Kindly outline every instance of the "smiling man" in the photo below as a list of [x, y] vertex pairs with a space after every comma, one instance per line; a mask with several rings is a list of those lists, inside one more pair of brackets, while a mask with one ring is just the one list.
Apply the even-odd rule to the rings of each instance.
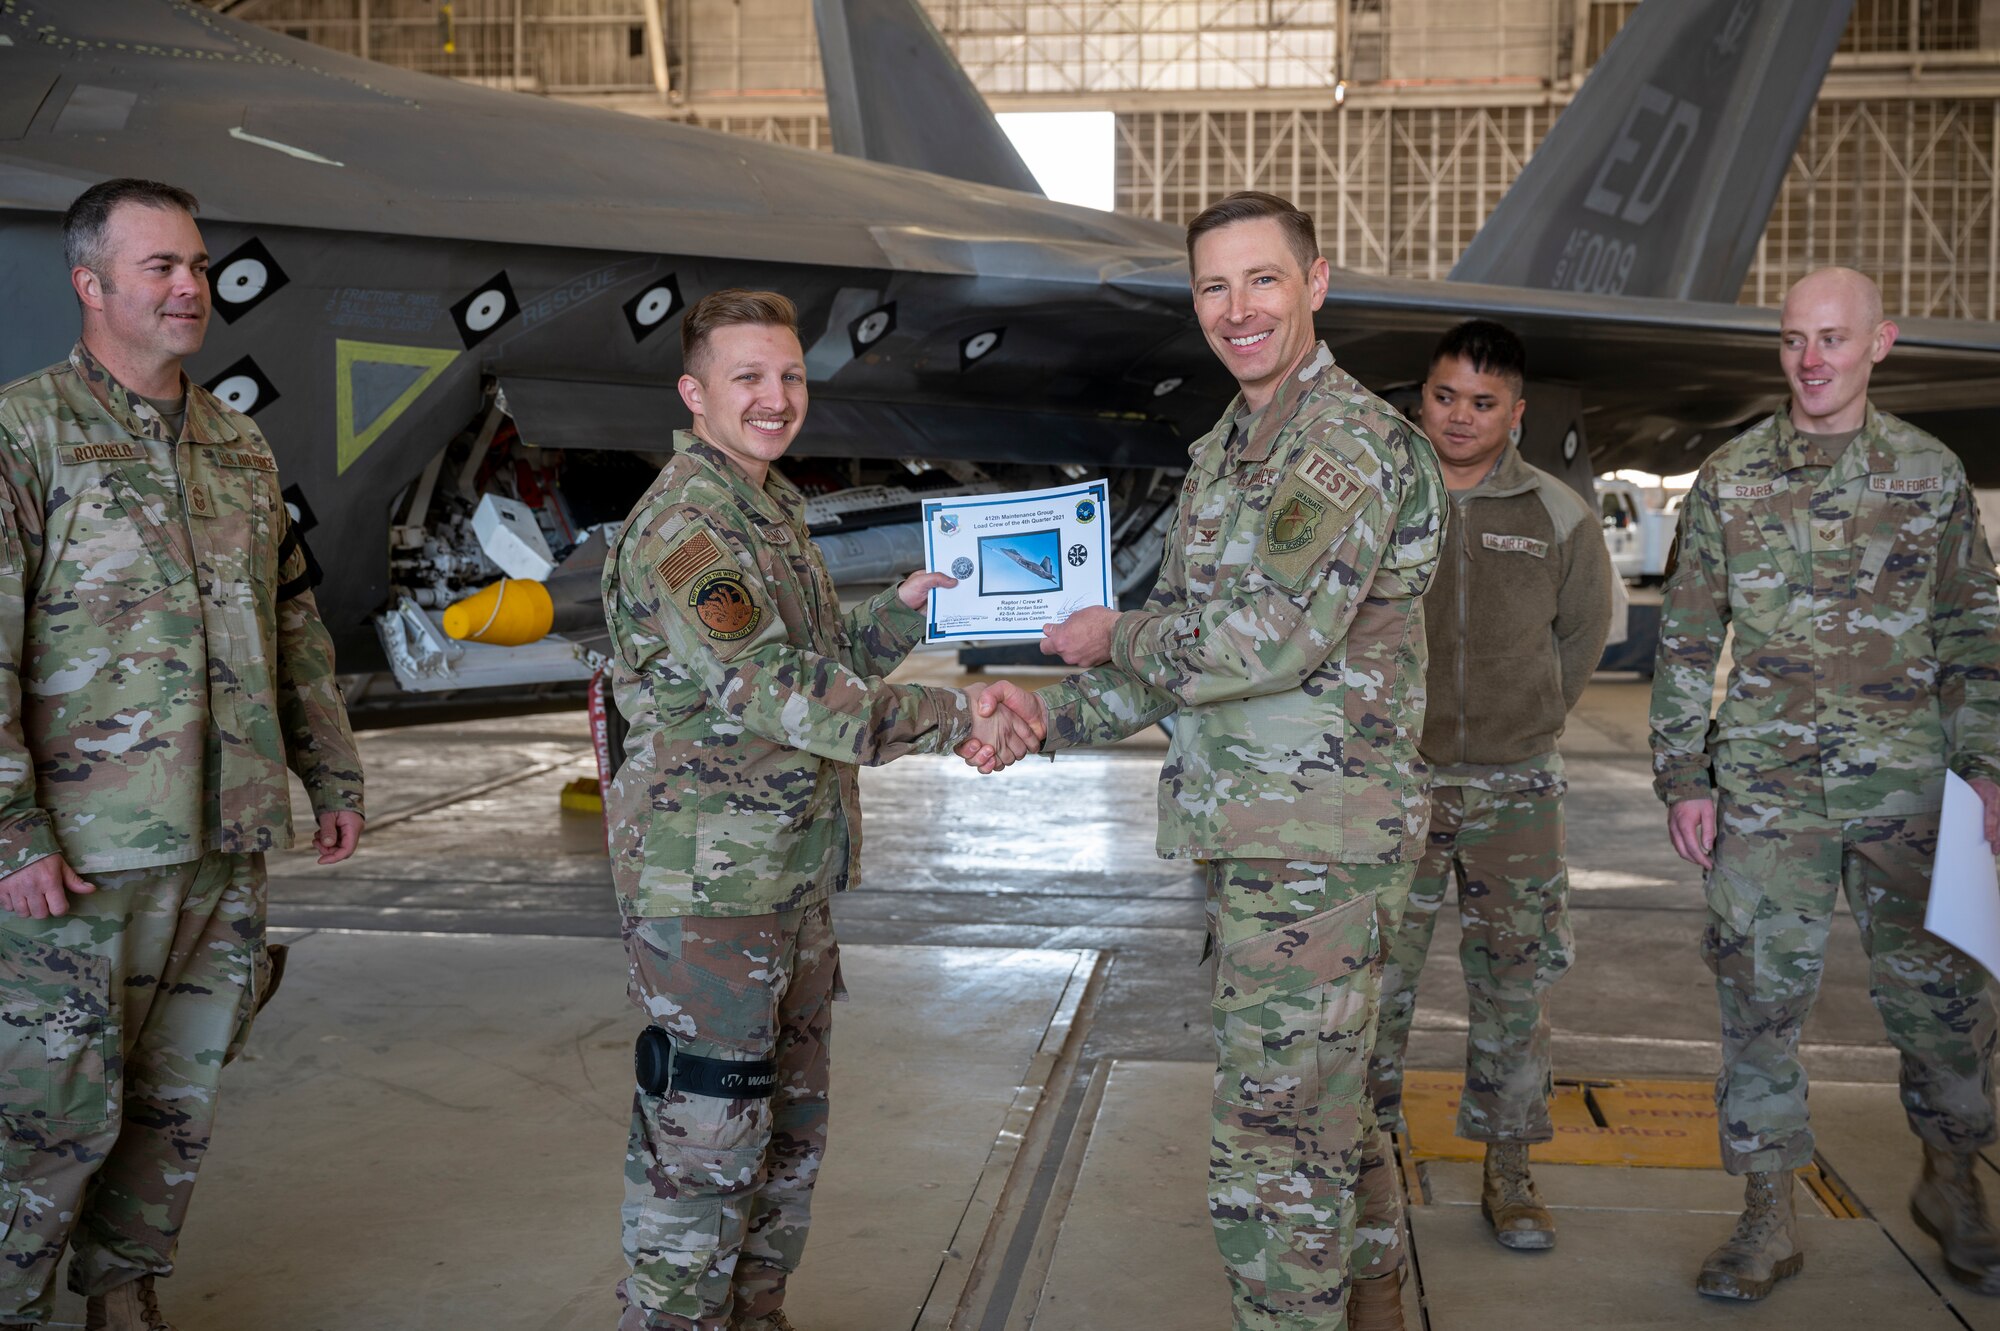
[[1438, 576], [1423, 605], [1429, 646], [1428, 707], [1420, 750], [1429, 764], [1432, 811], [1425, 855], [1389, 953], [1372, 1082], [1383, 1124], [1400, 1129], [1403, 1062], [1424, 961], [1447, 893], [1455, 886], [1461, 930], [1459, 951], [1469, 1002], [1465, 1083], [1457, 1120], [1457, 1136], [1486, 1144], [1481, 1210], [1502, 1246], [1541, 1250], [1555, 1245], [1555, 1218], [1540, 1200], [1528, 1170], [1528, 1145], [1553, 1139], [1549, 992], [1572, 961], [1562, 804], [1566, 786], [1557, 741], [1602, 652], [1610, 615], [1613, 569], [1595, 512], [1567, 483], [1525, 462], [1514, 439], [1524, 417], [1525, 348], [1511, 329], [1476, 319], [1449, 330], [1433, 351], [1418, 422], [1435, 447], [1454, 508]]
[[1381, 948], [1409, 890], [1427, 813], [1417, 739], [1423, 723], [1424, 631], [1418, 603], [1436, 568], [1444, 513], [1436, 458], [1408, 423], [1338, 367], [1313, 328], [1331, 276], [1308, 216], [1271, 194], [1244, 192], [1221, 199], [1188, 224], [1194, 313], [1211, 347], [1241, 388], [1214, 428], [1196, 443], [1158, 581], [1142, 610], [1085, 609], [1046, 629], [1043, 651], [1090, 670], [1043, 689], [1051, 748], [1112, 742], [1174, 712], [1179, 718], [1160, 783], [1160, 854], [1206, 862], [1210, 943], [1218, 954], [1211, 1007], [1217, 1061], [1209, 1177], [1210, 1217], [1232, 1289], [1237, 1331], [1401, 1328], [1398, 1186], [1365, 1090], [1381, 976]]
[[[806, 1243], [811, 1195], [826, 1143], [829, 1014], [840, 974], [829, 900], [853, 880], [861, 850], [857, 767], [913, 753], [958, 753], [990, 771], [1032, 751], [1040, 736], [1009, 707], [1028, 708], [1026, 695], [1004, 683], [958, 690], [884, 681], [923, 636], [922, 607], [931, 588], [956, 584], [948, 575], [918, 572], [846, 614], [806, 525], [804, 498], [775, 468], [807, 416], [806, 371], [792, 302], [772, 292], [724, 290], [703, 297], [684, 318], [681, 395], [694, 421], [616, 539], [603, 576], [617, 705], [630, 724], [625, 758], [608, 791], [612, 867], [630, 965], [629, 995], [649, 1020], [639, 1039], [623, 1216], [629, 1274], [619, 1287], [622, 1331], [789, 1331], [784, 1289]], [[1014, 701], [976, 720], [970, 705], [989, 692]]]
[[70, 1287], [86, 1296], [89, 1331], [171, 1331], [156, 1302], [155, 1278], [169, 1273], [215, 1115], [220, 1076], [273, 982], [265, 936], [265, 853], [293, 844], [288, 765], [302, 778], [317, 816], [321, 863], [351, 855], [363, 829], [361, 767], [335, 681], [332, 645], [315, 609], [310, 564], [280, 494], [276, 462], [256, 425], [186, 379], [181, 361], [201, 348], [210, 311], [206, 252], [188, 192], [157, 182], [120, 178], [86, 190], [64, 216], [65, 250], [83, 328], [68, 361], [0, 389], [0, 876], [0, 1109], [7, 1138], [0, 1173], [0, 1325], [41, 1325], [52, 1309], [52, 1280], [67, 1243]]
[[[1792, 288], [1783, 307], [1780, 358], [1792, 394], [1789, 406], [1723, 446], [1703, 465], [1681, 511], [1677, 564], [1665, 591], [1651, 718], [1655, 779], [1676, 853], [1705, 870], [1709, 922], [1701, 945], [1721, 1002], [1723, 1047], [1716, 1093], [1723, 1164], [1746, 1179], [1746, 1207], [1732, 1236], [1703, 1263], [1696, 1288], [1710, 1296], [1754, 1300], [1803, 1267], [1792, 1174], [1814, 1156], [1799, 1038], [1818, 991], [1835, 897], [1844, 888], [1869, 959], [1870, 991], [1901, 1059], [1902, 1102], [1925, 1159], [1911, 1207], [1918, 1224], [1938, 1240], [1954, 1279], [2000, 1294], [2000, 1245], [1980, 1194], [1978, 1150], [1996, 1140], [1991, 1080], [1996, 1018], [1982, 967], [1923, 930], [1946, 765], [1971, 782], [1984, 804], [1987, 841], [2000, 843], [2000, 614], [1995, 568], [1960, 459], [1934, 438], [1869, 404], [1869, 377], [1897, 340], [1873, 281], [1848, 269], [1815, 271]], [[1731, 630], [1734, 669], [1718, 706], [1713, 691], [1719, 656]]]

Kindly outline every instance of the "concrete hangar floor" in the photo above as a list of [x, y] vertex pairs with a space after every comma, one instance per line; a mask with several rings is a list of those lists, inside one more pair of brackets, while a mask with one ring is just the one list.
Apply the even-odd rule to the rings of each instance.
[[[561, 786], [592, 770], [583, 716], [563, 714], [365, 733], [373, 820], [360, 856], [328, 871], [299, 851], [272, 862], [273, 937], [293, 944], [287, 980], [228, 1079], [222, 1118], [170, 1291], [185, 1324], [221, 1331], [402, 1331], [469, 1327], [569, 1331], [611, 1326], [633, 1033], [598, 822], [558, 807]], [[1200, 884], [1193, 871], [1154, 858], [1154, 801], [1164, 740], [1157, 734], [981, 779], [954, 760], [917, 758], [865, 773], [865, 885], [835, 905], [851, 1000], [836, 1013], [833, 1137], [807, 1258], [789, 1304], [804, 1331], [1224, 1331], [1230, 1317], [1202, 1203], [1210, 1074]], [[1636, 1327], [2000, 1328], [2000, 1303], [1953, 1286], [1905, 1209], [1920, 1157], [1895, 1101], [1895, 1062], [1865, 993], [1865, 970], [1851, 921], [1837, 932], [1807, 1047], [1821, 1159], [1799, 1181], [1808, 1266], [1760, 1306], [1711, 1303], [1691, 1291], [1700, 1257], [1728, 1231], [1741, 1189], [1718, 1170], [1710, 1096], [1717, 1014], [1695, 941], [1703, 919], [1697, 876], [1671, 856], [1644, 760], [1645, 683], [1604, 675], [1589, 688], [1567, 740], [1577, 965], [1555, 993], [1559, 1140], [1536, 1151], [1538, 1179], [1562, 1226], [1555, 1251], [1509, 1254], [1490, 1240], [1479, 1217], [1477, 1149], [1450, 1136], [1466, 1019], [1453, 920], [1440, 921], [1411, 1052], [1422, 1101], [1400, 1150], [1413, 1199], [1409, 1325], [1434, 1331]], [[938, 682], [955, 677], [951, 656], [919, 655], [905, 671]]]

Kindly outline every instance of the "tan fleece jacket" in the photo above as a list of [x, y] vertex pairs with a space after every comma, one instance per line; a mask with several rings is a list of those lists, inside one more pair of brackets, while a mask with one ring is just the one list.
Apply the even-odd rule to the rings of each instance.
[[1419, 752], [1435, 767], [1506, 765], [1553, 754], [1567, 718], [1601, 656], [1610, 616], [1613, 570], [1596, 513], [1560, 479], [1525, 462], [1511, 443], [1483, 482], [1457, 497], [1437, 575], [1423, 600], [1430, 658], [1427, 675], [1428, 708]]

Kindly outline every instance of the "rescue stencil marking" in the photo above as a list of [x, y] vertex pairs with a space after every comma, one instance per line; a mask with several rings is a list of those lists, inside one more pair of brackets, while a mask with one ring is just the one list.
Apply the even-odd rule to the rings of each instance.
[[1485, 548], [1497, 551], [1531, 554], [1535, 558], [1545, 558], [1548, 548], [1548, 542], [1524, 536], [1499, 534], [1487, 532], [1482, 534], [1481, 541]]
[[143, 460], [147, 455], [141, 447], [132, 444], [119, 442], [108, 442], [61, 447], [58, 451], [61, 465], [72, 466], [101, 461], [122, 461]]
[[1908, 478], [1877, 475], [1870, 475], [1869, 488], [1875, 492], [1895, 494], [1916, 494], [1942, 491], [1942, 474]]
[[1301, 479], [1325, 496], [1342, 512], [1349, 511], [1367, 495], [1368, 488], [1352, 469], [1325, 447], [1316, 444], [1310, 448], [1298, 466], [1297, 473]]
[[663, 557], [655, 567], [656, 573], [671, 591], [676, 592], [696, 574], [720, 557], [722, 553], [721, 547], [707, 531], [698, 531]]
[[755, 603], [741, 574], [734, 569], [724, 568], [707, 573], [694, 586], [688, 601], [711, 638], [723, 641], [736, 641], [750, 635], [761, 622], [762, 611]]

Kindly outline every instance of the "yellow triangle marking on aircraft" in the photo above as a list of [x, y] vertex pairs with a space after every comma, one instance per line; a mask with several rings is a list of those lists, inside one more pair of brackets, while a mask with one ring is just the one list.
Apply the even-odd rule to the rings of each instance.
[[[459, 350], [374, 343], [336, 339], [336, 397], [337, 473], [344, 473], [457, 359]], [[369, 420], [356, 422], [354, 372], [357, 365], [413, 366], [421, 371], [394, 399], [375, 412]]]

